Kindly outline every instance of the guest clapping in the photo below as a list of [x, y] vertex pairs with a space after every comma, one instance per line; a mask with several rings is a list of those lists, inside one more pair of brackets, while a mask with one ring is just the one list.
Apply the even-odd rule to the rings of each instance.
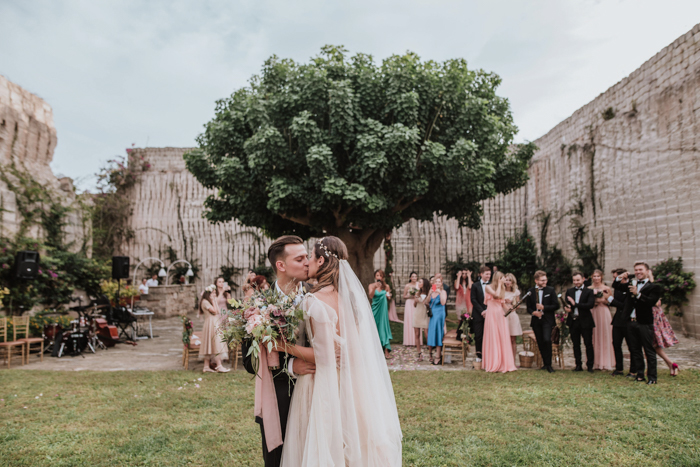
[[593, 319], [591, 311], [595, 304], [595, 296], [592, 289], [585, 287], [584, 283], [585, 279], [580, 272], [574, 271], [572, 277], [573, 287], [567, 290], [565, 301], [568, 304], [564, 307], [567, 314], [566, 324], [569, 328], [572, 342], [576, 366], [573, 371], [583, 371], [582, 366], [581, 339], [582, 337], [586, 348], [587, 362], [587, 368], [589, 372], [593, 372], [594, 359], [593, 334], [593, 329], [596, 325]]
[[[442, 278], [436, 275], [434, 282], [431, 288], [431, 293], [426, 297], [425, 302], [430, 308], [432, 315], [430, 318], [428, 333], [427, 344], [430, 349], [431, 362], [434, 366], [442, 363], [442, 349], [446, 314], [445, 305], [447, 298], [447, 293], [443, 288]], [[432, 355], [433, 349], [436, 349], [436, 356], [434, 360]]]
[[372, 309], [379, 336], [380, 342], [385, 353], [386, 359], [390, 358], [391, 347], [390, 342], [393, 336], [391, 332], [388, 311], [388, 302], [391, 298], [391, 293], [389, 285], [385, 281], [385, 275], [383, 270], [375, 270], [375, 282], [369, 285], [368, 291], [370, 299], [372, 300]]
[[[204, 316], [204, 322], [199, 353], [199, 356], [204, 358], [204, 367], [203, 372], [227, 372], [231, 370], [223, 367], [221, 360], [221, 355], [226, 351], [225, 346], [220, 337], [216, 328], [220, 313], [216, 303], [216, 286], [210, 285], [205, 290], [201, 299], [198, 314]], [[210, 363], [212, 359], [215, 365], [214, 369], [210, 368]]]
[[[517, 303], [520, 298], [520, 291], [518, 290], [517, 281], [514, 275], [510, 273], [505, 275], [504, 289], [505, 287], [505, 308], [508, 309]], [[515, 361], [517, 353], [517, 336], [522, 336], [523, 332], [519, 317], [515, 309], [507, 317], [509, 331], [514, 360]]]

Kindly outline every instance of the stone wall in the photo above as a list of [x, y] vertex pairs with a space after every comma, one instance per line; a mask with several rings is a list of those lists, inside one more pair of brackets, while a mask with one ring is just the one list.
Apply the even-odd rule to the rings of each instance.
[[141, 306], [147, 308], [154, 313], [154, 318], [168, 318], [172, 316], [183, 316], [196, 308], [197, 298], [196, 289], [194, 285], [173, 285], [165, 286], [149, 287], [149, 294], [141, 295], [139, 303], [135, 303], [136, 306]]
[[[72, 206], [76, 208], [67, 213], [66, 242], [75, 242], [76, 248], [81, 246], [83, 237], [87, 234], [83, 229], [82, 213], [78, 206], [72, 180], [68, 178], [57, 179], [50, 167], [57, 141], [56, 130], [54, 126], [52, 109], [44, 100], [8, 80], [0, 74], [0, 168], [9, 178], [13, 178], [8, 169], [13, 166], [19, 173], [28, 174], [38, 182], [49, 189], [54, 200], [66, 206]], [[0, 179], [0, 204], [2, 211], [0, 218], [0, 235], [11, 237], [17, 233], [24, 213], [18, 211], [15, 193]], [[25, 234], [36, 239], [41, 235], [40, 228], [36, 224]]]
[[[431, 222], [410, 221], [393, 234], [395, 283], [403, 283], [412, 269], [425, 276], [444, 269], [446, 260], [455, 260], [459, 254], [466, 260], [486, 261], [496, 257], [508, 238], [526, 226], [538, 241], [543, 213], [551, 216], [548, 242], [560, 246], [571, 259], [574, 255], [571, 225], [573, 208], [583, 207], [582, 220], [589, 230], [587, 241], [602, 248], [606, 272], [615, 267], [631, 267], [635, 260], [645, 260], [652, 264], [670, 257], [683, 257], [687, 270], [700, 274], [700, 253], [695, 240], [696, 222], [700, 224], [700, 182], [698, 178], [698, 113], [700, 109], [700, 28], [699, 24], [649, 60], [630, 75], [587, 104], [535, 142], [539, 148], [529, 169], [530, 179], [526, 186], [507, 196], [501, 196], [484, 203], [484, 226], [478, 231], [458, 228], [455, 221], [437, 217]], [[213, 225], [201, 218], [203, 201], [209, 193], [185, 170], [181, 155], [187, 150], [172, 148], [139, 150], [154, 165], [141, 184], [133, 189], [135, 240], [126, 248], [132, 256], [148, 257], [163, 244], [171, 244], [187, 258], [198, 258], [202, 263], [204, 283], [212, 282], [221, 264], [233, 264], [240, 267], [252, 265], [269, 243], [257, 230], [242, 227], [235, 222]], [[700, 338], [700, 290], [694, 293], [685, 309], [684, 324], [690, 334]], [[381, 248], [374, 260], [378, 267], [385, 263]]]

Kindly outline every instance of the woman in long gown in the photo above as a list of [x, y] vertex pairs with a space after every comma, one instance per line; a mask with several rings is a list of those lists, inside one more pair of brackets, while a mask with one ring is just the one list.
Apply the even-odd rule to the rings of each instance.
[[309, 276], [318, 278], [318, 283], [302, 302], [310, 347], [281, 344], [288, 353], [316, 364], [315, 374], [301, 375], [297, 379], [290, 406], [285, 440], [283, 445], [281, 467], [327, 466], [370, 467], [399, 467], [402, 463], [402, 436], [392, 384], [380, 344], [366, 293], [347, 262], [347, 249], [340, 239], [333, 237], [324, 237], [313, 248], [309, 264]]
[[[431, 364], [438, 365], [442, 363], [442, 353], [443, 339], [445, 332], [445, 324], [446, 312], [445, 305], [447, 298], [447, 293], [442, 287], [442, 281], [441, 277], [436, 277], [430, 294], [426, 297], [425, 301], [430, 307], [432, 314], [430, 318], [428, 331], [427, 342], [430, 352]], [[436, 356], [434, 361], [432, 355], [433, 349], [436, 349]]]
[[[413, 324], [414, 328], [418, 354], [417, 361], [423, 361], [423, 358], [421, 346], [423, 341], [423, 334], [428, 331], [430, 319], [427, 313], [426, 305], [424, 302], [430, 291], [430, 281], [425, 278], [418, 280], [418, 291], [415, 296], [415, 304]], [[427, 342], [427, 333], [425, 341]]]
[[411, 272], [409, 276], [409, 283], [405, 285], [403, 294], [404, 302], [403, 331], [403, 346], [420, 346], [421, 342], [419, 341], [420, 337], [415, 331], [413, 324], [415, 308], [415, 293], [418, 289], [418, 276], [416, 272]]
[[504, 309], [505, 298], [505, 278], [502, 272], [498, 271], [493, 274], [491, 284], [496, 284], [496, 289], [491, 285], [486, 285], [485, 289], [484, 300], [487, 307], [484, 325], [483, 350], [482, 348], [483, 367], [486, 372], [503, 372], [516, 371], [515, 363], [510, 338], [510, 332]]
[[[516, 360], [517, 350], [517, 336], [522, 336], [523, 332], [519, 317], [516, 311], [512, 311], [506, 318], [508, 323], [511, 343], [513, 353], [514, 361]], [[517, 281], [515, 277], [512, 273], [505, 274], [505, 280], [504, 284], [505, 288], [505, 301], [506, 309], [508, 309], [518, 301], [520, 297], [520, 292], [517, 286]]]
[[596, 296], [594, 309], [593, 307], [591, 311], [595, 325], [593, 332], [594, 363], [593, 370], [615, 370], [615, 362], [614, 349], [612, 343], [612, 318], [607, 300], [602, 298], [603, 290], [612, 295], [612, 290], [603, 283], [603, 273], [599, 270], [595, 270], [591, 276], [591, 287]]
[[377, 270], [375, 273], [375, 282], [369, 285], [369, 296], [372, 301], [372, 309], [380, 341], [385, 353], [385, 358], [390, 358], [391, 347], [390, 342], [393, 337], [390, 328], [388, 308], [388, 303], [391, 298], [390, 288], [384, 280], [385, 276], [383, 270]]
[[[228, 301], [231, 297], [231, 290], [228, 284], [223, 276], [219, 276], [215, 281], [216, 289], [216, 303], [217, 307], [220, 312], [228, 308]], [[229, 355], [229, 350], [224, 344], [223, 349], [221, 356], [221, 360], [231, 362]]]
[[[215, 298], [216, 288], [213, 284], [205, 289], [200, 302], [199, 311], [199, 315], [204, 315], [204, 321], [199, 352], [199, 356], [204, 358], [204, 365], [203, 372], [227, 372], [231, 370], [223, 367], [221, 360], [221, 356], [225, 350], [225, 346], [220, 337], [216, 328], [220, 313], [216, 305], [216, 296]], [[211, 360], [213, 360], [215, 365], [214, 370], [210, 366]]]
[[466, 269], [457, 272], [457, 277], [454, 284], [456, 296], [455, 308], [458, 316], [461, 317], [465, 313], [471, 314], [471, 300], [470, 295], [473, 282], [471, 276], [472, 272]]

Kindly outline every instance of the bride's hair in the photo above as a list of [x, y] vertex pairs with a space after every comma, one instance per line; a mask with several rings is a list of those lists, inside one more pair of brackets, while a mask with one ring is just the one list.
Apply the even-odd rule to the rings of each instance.
[[347, 260], [348, 256], [348, 252], [345, 244], [338, 238], [334, 236], [328, 236], [319, 240], [314, 246], [314, 254], [316, 258], [323, 257], [326, 261], [319, 267], [316, 278], [318, 282], [310, 292], [314, 292], [331, 285], [337, 291], [338, 287], [339, 267], [339, 260]]

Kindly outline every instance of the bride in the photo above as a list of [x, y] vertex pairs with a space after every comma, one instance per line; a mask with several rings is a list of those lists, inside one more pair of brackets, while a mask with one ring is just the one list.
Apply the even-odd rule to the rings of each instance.
[[375, 467], [398, 466], [402, 465], [402, 435], [392, 385], [370, 305], [363, 287], [347, 262], [348, 253], [345, 244], [336, 237], [328, 236], [317, 242], [313, 248], [309, 264], [309, 277], [317, 279], [318, 283], [302, 302], [310, 347], [287, 345], [285, 350], [292, 355], [316, 363], [315, 374], [299, 376], [292, 397], [281, 463], [282, 467], [313, 466], [342, 466]]

